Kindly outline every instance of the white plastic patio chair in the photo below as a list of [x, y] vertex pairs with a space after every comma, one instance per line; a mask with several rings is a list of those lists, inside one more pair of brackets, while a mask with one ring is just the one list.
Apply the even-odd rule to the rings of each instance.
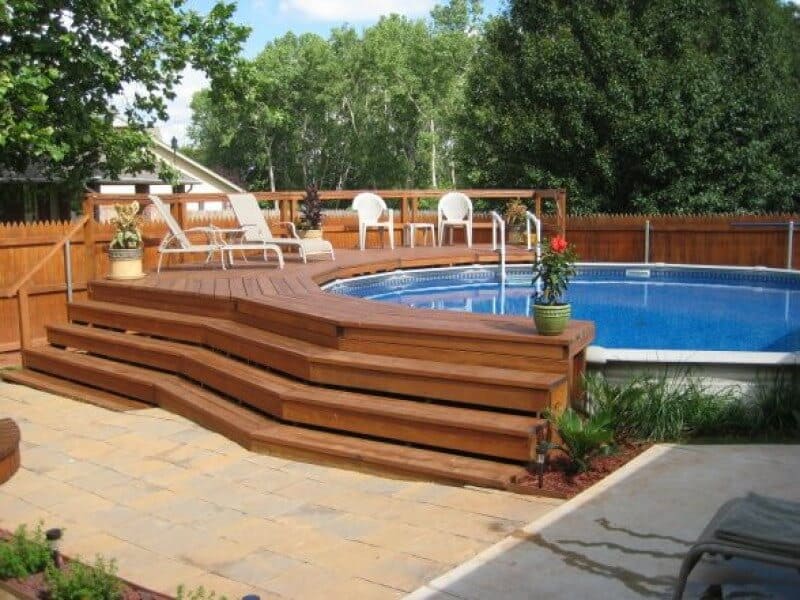
[[438, 233], [439, 245], [443, 245], [444, 233], [446, 228], [450, 228], [450, 242], [452, 245], [452, 233], [454, 228], [459, 227], [464, 227], [466, 240], [468, 248], [472, 246], [473, 212], [472, 202], [469, 197], [460, 192], [449, 192], [442, 196], [438, 202], [437, 213]]
[[[366, 235], [369, 228], [388, 231], [389, 235], [390, 248], [394, 250], [394, 227], [393, 210], [388, 208], [384, 200], [376, 194], [368, 192], [363, 192], [355, 196], [351, 208], [357, 211], [358, 215], [359, 239], [359, 248], [364, 251], [366, 244]], [[380, 219], [384, 212], [388, 214], [388, 220], [382, 222]], [[381, 241], [383, 244], [383, 237], [381, 232]]]
[[[234, 234], [240, 237], [245, 233], [245, 229], [224, 229], [213, 226], [197, 227], [184, 230], [173, 217], [169, 209], [158, 196], [151, 195], [149, 199], [167, 225], [168, 231], [159, 246], [159, 259], [156, 271], [160, 273], [164, 255], [179, 254], [206, 253], [206, 264], [210, 261], [215, 252], [219, 252], [221, 265], [224, 271], [226, 267], [225, 253], [237, 250], [262, 250], [266, 261], [268, 250], [275, 251], [281, 269], [284, 265], [283, 256], [280, 248], [274, 244], [256, 243], [240, 243], [227, 241], [224, 236]], [[186, 233], [204, 233], [206, 237], [206, 244], [194, 244]]]
[[305, 264], [309, 255], [324, 254], [329, 254], [332, 260], [335, 260], [334, 250], [330, 242], [321, 238], [313, 239], [301, 239], [298, 235], [293, 222], [283, 222], [279, 223], [288, 228], [290, 238], [275, 237], [272, 233], [257, 200], [253, 194], [245, 193], [243, 194], [229, 194], [228, 198], [240, 226], [244, 231], [243, 238], [246, 242], [253, 243], [262, 242], [287, 247], [295, 248]]

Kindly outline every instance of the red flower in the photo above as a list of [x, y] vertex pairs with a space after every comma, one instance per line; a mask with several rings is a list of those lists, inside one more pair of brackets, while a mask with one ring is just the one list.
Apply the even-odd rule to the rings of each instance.
[[559, 236], [555, 236], [557, 237], [552, 238], [550, 244], [551, 250], [557, 253], [563, 253], [567, 248], [568, 244], [565, 238]]

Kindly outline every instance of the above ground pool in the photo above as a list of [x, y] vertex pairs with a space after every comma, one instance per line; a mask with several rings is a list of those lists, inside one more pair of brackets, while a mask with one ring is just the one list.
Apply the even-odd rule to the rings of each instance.
[[[713, 351], [736, 351], [786, 353], [800, 350], [800, 274], [784, 270], [641, 265], [581, 265], [569, 288], [568, 295], [574, 319], [593, 320], [596, 325], [595, 345], [615, 349], [647, 349]], [[418, 308], [526, 316], [530, 315], [532, 299], [531, 266], [508, 266], [506, 283], [500, 284], [497, 267], [476, 266], [399, 271], [336, 281], [324, 286], [328, 292]]]

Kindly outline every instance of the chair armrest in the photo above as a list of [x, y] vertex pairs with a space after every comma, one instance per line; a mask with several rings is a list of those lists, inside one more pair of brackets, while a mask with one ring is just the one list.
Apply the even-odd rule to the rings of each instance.
[[284, 226], [288, 229], [290, 237], [296, 239], [300, 239], [298, 234], [294, 223], [290, 221], [286, 221], [284, 222], [282, 221], [277, 224]]

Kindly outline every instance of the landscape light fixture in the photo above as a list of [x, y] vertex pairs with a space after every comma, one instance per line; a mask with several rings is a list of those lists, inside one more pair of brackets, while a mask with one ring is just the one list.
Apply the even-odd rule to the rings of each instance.
[[63, 565], [63, 559], [59, 551], [59, 544], [63, 534], [62, 528], [50, 528], [45, 533], [45, 537], [51, 550], [54, 564], [57, 568], [61, 568]]

